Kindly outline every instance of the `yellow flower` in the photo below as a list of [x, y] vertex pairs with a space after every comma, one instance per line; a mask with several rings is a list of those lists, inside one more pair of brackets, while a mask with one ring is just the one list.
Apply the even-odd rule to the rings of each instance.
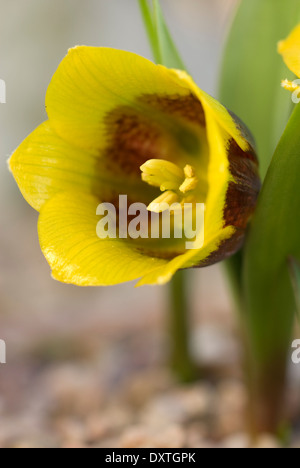
[[[187, 73], [158, 66], [135, 54], [106, 48], [76, 47], [70, 51], [60, 65], [49, 86], [46, 98], [46, 107], [49, 119], [39, 127], [23, 142], [10, 159], [10, 167], [23, 195], [30, 205], [40, 212], [38, 227], [41, 248], [57, 280], [82, 286], [111, 285], [140, 278], [139, 284], [162, 284], [170, 280], [178, 269], [212, 264], [234, 253], [242, 243], [247, 223], [254, 210], [260, 186], [256, 157], [248, 133], [239, 121], [217, 101], [199, 89]], [[96, 228], [99, 218], [95, 213], [100, 202], [117, 204], [120, 194], [127, 195], [130, 202], [141, 202], [148, 206], [149, 214], [162, 215], [156, 204], [162, 201], [179, 206], [186, 202], [194, 206], [196, 202], [205, 203], [204, 246], [186, 251], [184, 239], [130, 239], [116, 238], [98, 239]]]
[[[291, 33], [286, 40], [280, 41], [278, 45], [278, 51], [282, 56], [288, 68], [296, 75], [300, 78], [300, 25], [298, 25]], [[294, 92], [300, 91], [300, 87], [299, 84], [290, 81], [286, 79], [287, 80], [282, 81], [282, 86], [289, 91]]]

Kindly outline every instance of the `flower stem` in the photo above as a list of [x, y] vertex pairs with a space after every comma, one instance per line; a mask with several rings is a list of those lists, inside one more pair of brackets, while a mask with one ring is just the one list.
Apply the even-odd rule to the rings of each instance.
[[[152, 0], [152, 2], [148, 0], [138, 0], [143, 20], [148, 37], [154, 59], [157, 64], [163, 65], [169, 68], [177, 68], [181, 70], [186, 70], [185, 66], [171, 35], [163, 15], [159, 0]], [[152, 6], [150, 6], [150, 2]]]
[[184, 271], [179, 271], [174, 277], [170, 285], [170, 297], [171, 301], [170, 320], [170, 360], [172, 369], [177, 378], [182, 382], [190, 382], [196, 380], [198, 376], [198, 371], [192, 357], [190, 346], [190, 325], [189, 321], [190, 317], [189, 310], [189, 306], [187, 296], [187, 283], [186, 279], [187, 273]]
[[254, 440], [261, 434], [269, 433], [270, 434], [278, 435], [287, 415], [284, 410], [284, 406], [286, 389], [287, 377], [286, 354], [281, 354], [278, 358], [259, 366], [257, 374], [253, 372], [255, 365], [253, 364], [249, 367], [248, 380], [248, 384], [250, 392], [250, 396], [248, 412], [248, 421], [249, 431]]
[[[249, 402], [246, 415], [247, 427], [254, 442], [260, 434], [268, 433], [278, 435], [284, 420], [284, 402], [287, 371], [286, 363], [288, 359], [286, 343], [290, 340], [286, 337], [291, 336], [293, 318], [287, 313], [285, 326], [280, 320], [281, 310], [277, 303], [267, 306], [258, 314], [258, 307], [250, 308], [243, 286], [243, 276], [242, 251], [227, 261], [227, 270], [231, 283], [233, 295], [236, 304], [237, 316], [240, 327], [241, 336], [244, 347], [244, 365], [246, 381], [249, 394]], [[280, 323], [279, 328], [275, 324]]]
[[[189, 310], [187, 298], [186, 281], [186, 272], [177, 272], [171, 283], [170, 290], [170, 330], [171, 352], [171, 365], [174, 372], [180, 381], [185, 382], [194, 381], [197, 377], [197, 369], [194, 363], [191, 355], [189, 339], [190, 335], [189, 331]], [[155, 62], [173, 68], [185, 69], [184, 65], [171, 36], [166, 23], [158, 0], [152, 0], [152, 9], [149, 0], [138, 0], [143, 20], [150, 44]]]
[[150, 44], [154, 58], [156, 63], [160, 63], [162, 59], [160, 52], [160, 48], [156, 31], [152, 15], [152, 12], [149, 5], [148, 0], [138, 0], [142, 16], [147, 34]]

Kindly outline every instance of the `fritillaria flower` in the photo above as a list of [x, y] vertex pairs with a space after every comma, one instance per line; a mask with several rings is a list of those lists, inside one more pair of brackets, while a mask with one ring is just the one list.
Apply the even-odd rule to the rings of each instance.
[[[260, 186], [257, 160], [251, 138], [242, 123], [218, 102], [200, 89], [186, 72], [159, 66], [135, 54], [106, 48], [77, 47], [71, 49], [58, 68], [49, 86], [46, 98], [47, 121], [37, 128], [19, 147], [10, 159], [10, 168], [24, 197], [33, 208], [40, 212], [38, 227], [41, 248], [57, 280], [82, 286], [111, 285], [127, 281], [139, 279], [139, 284], [162, 284], [170, 280], [178, 269], [206, 266], [227, 258], [238, 250], [242, 244], [248, 222], [255, 208]], [[200, 203], [205, 205], [204, 241], [199, 248], [186, 249], [186, 238], [168, 238], [112, 238], [100, 239], [96, 232], [98, 220], [97, 207], [102, 203], [114, 203], [118, 217], [124, 216], [119, 201], [119, 195], [126, 195], [130, 204], [138, 202], [146, 205], [149, 215], [163, 216], [158, 204], [164, 203], [182, 206], [187, 202], [193, 206]]]

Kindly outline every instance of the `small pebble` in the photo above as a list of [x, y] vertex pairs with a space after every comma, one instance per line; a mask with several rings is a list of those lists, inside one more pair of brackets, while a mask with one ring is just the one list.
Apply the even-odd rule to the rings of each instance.
[[138, 426], [127, 429], [120, 438], [120, 444], [121, 448], [184, 448], [185, 437], [184, 430], [179, 426], [173, 425], [157, 431], [142, 426]]
[[262, 434], [252, 448], [259, 449], [280, 449], [281, 447], [278, 441], [274, 436], [267, 434]]

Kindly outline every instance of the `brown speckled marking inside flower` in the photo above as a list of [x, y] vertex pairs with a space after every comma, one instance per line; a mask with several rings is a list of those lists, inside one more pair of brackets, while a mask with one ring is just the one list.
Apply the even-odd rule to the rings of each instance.
[[158, 126], [140, 114], [134, 111], [132, 108], [120, 107], [111, 112], [106, 119], [108, 146], [106, 152], [106, 157], [108, 166], [113, 166], [113, 169], [130, 175], [135, 174], [140, 178], [140, 166], [145, 163], [149, 158], [154, 159], [160, 157], [161, 147], [161, 132]]
[[192, 94], [186, 96], [173, 96], [169, 97], [163, 96], [145, 95], [140, 98], [141, 102], [148, 104], [157, 109], [173, 116], [182, 118], [192, 123], [205, 127], [206, 123], [203, 107], [199, 99]]
[[198, 99], [191, 94], [187, 96], [168, 96], [146, 95], [141, 96], [133, 107], [125, 106], [118, 107], [108, 114], [106, 118], [107, 136], [107, 145], [106, 156], [108, 167], [112, 166], [115, 170], [124, 172], [129, 175], [140, 175], [140, 166], [150, 159], [174, 160], [174, 154], [170, 154], [170, 145], [168, 141], [170, 128], [176, 134], [176, 127], [188, 127], [190, 132], [195, 127], [205, 128], [205, 117], [202, 105]]

